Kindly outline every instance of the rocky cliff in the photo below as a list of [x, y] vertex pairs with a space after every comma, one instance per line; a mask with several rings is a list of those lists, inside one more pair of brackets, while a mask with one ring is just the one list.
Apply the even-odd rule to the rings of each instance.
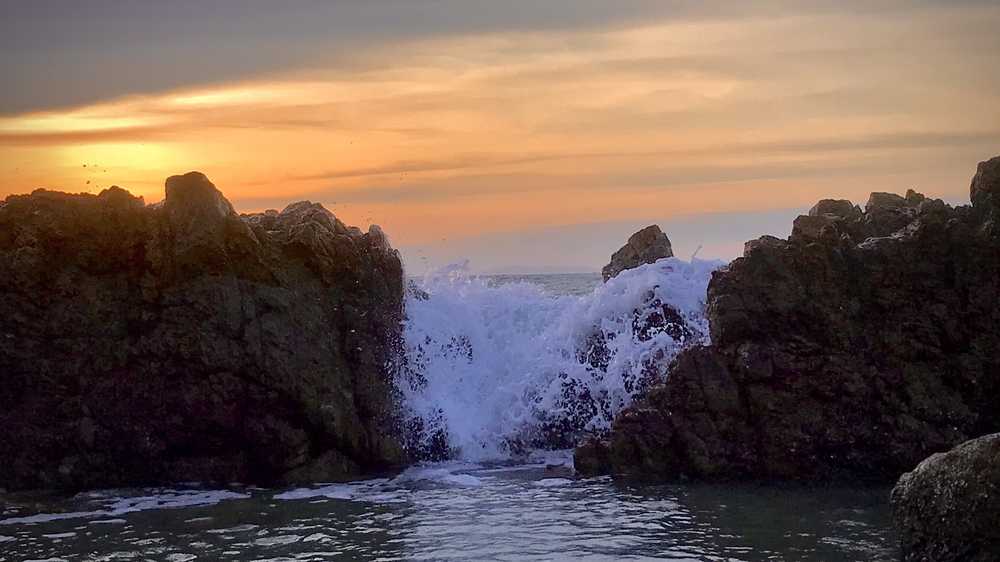
[[[820, 201], [807, 216], [798, 217], [788, 240], [765, 237], [747, 243], [744, 255], [713, 275], [707, 297], [712, 345], [689, 348], [677, 357], [665, 382], [615, 419], [607, 457], [614, 472], [659, 479], [752, 477], [759, 478], [892, 480], [930, 454], [948, 448], [971, 437], [1000, 429], [1000, 286], [1000, 156], [980, 165], [971, 187], [972, 206], [953, 207], [911, 191], [904, 196], [874, 192], [863, 210], [846, 201]], [[602, 449], [591, 443], [581, 451], [584, 466], [594, 465]]]
[[240, 216], [203, 174], [192, 173], [167, 179], [165, 201], [152, 206], [116, 187], [95, 195], [72, 195], [42, 190], [7, 198], [0, 208], [0, 439], [0, 487], [97, 487], [184, 481], [260, 483], [336, 479], [402, 462], [401, 449], [386, 427], [392, 408], [386, 363], [396, 345], [402, 313], [403, 274], [400, 259], [376, 226], [367, 233], [346, 226], [320, 205], [303, 202], [258, 215]]

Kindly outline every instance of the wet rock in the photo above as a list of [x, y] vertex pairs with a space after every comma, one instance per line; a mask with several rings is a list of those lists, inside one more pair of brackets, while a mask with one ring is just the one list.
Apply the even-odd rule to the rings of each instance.
[[640, 230], [632, 235], [624, 246], [613, 254], [610, 262], [602, 270], [602, 276], [605, 281], [615, 276], [622, 271], [634, 268], [644, 264], [652, 263], [662, 258], [673, 257], [670, 241], [657, 225], [651, 225]]
[[713, 275], [706, 300], [712, 345], [683, 350], [671, 366], [665, 382], [615, 419], [611, 440], [613, 471], [659, 479], [748, 477], [755, 478], [892, 481], [924, 457], [1000, 427], [1000, 314], [1000, 231], [983, 228], [988, 219], [968, 207], [954, 208], [911, 191], [905, 197], [874, 193], [863, 212], [841, 202], [821, 201], [807, 217], [799, 217], [788, 241], [768, 236], [747, 243], [744, 255]]
[[584, 476], [591, 476], [609, 474], [611, 470], [610, 448], [607, 440], [596, 436], [592, 436], [583, 440], [574, 450], [574, 469], [577, 474]]
[[240, 216], [204, 174], [194, 172], [167, 179], [165, 201], [152, 207], [118, 187], [93, 195], [43, 191], [8, 197], [0, 210], [0, 427], [0, 485], [12, 489], [47, 487], [86, 488], [188, 481], [277, 483], [303, 479], [338, 480], [403, 462], [403, 451], [390, 428], [394, 414], [387, 363], [399, 348], [403, 279], [400, 257], [376, 227], [366, 234], [344, 225], [322, 206], [303, 201], [283, 210]]
[[900, 536], [900, 545], [904, 561], [967, 562], [986, 562], [1000, 559], [1000, 434], [992, 434], [968, 441], [945, 453], [935, 454], [901, 477], [892, 492], [891, 501], [895, 523]]

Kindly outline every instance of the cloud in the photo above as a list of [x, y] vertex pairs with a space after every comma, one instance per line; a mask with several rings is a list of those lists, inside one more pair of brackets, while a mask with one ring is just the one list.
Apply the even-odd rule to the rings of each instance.
[[[1000, 6], [968, 3], [750, 3], [726, 10], [693, 4], [588, 2], [563, 2], [525, 4], [521, 15], [502, 3], [409, 1], [296, 3], [294, 9], [269, 3], [186, 2], [117, 4], [101, 0], [53, 15], [54, 3], [18, 9], [16, 30], [0, 39], [35, 46], [16, 56], [4, 48], [0, 58], [19, 78], [0, 97], [0, 106], [22, 95], [35, 110], [0, 116], [0, 158], [9, 170], [4, 194], [44, 185], [76, 191], [119, 183], [154, 201], [162, 196], [163, 177], [193, 168], [206, 172], [242, 210], [257, 210], [307, 198], [330, 204], [347, 222], [381, 222], [397, 241], [414, 244], [586, 224], [806, 207], [823, 195], [863, 199], [871, 189], [920, 188], [963, 200], [970, 170], [1000, 144], [1000, 77], [994, 71]], [[104, 100], [66, 108], [49, 106], [86, 98]], [[34, 57], [33, 78], [17, 75]], [[55, 98], [37, 87], [48, 80]], [[101, 163], [99, 176], [83, 163]], [[732, 235], [717, 244], [739, 244]]]
[[511, 4], [480, 0], [381, 0], [361, 2], [350, 0], [300, 0], [293, 6], [262, 0], [173, 0], [169, 2], [133, 2], [126, 0], [36, 0], [6, 4], [0, 30], [0, 73], [11, 78], [0, 95], [0, 114], [85, 104], [125, 95], [223, 83], [295, 68], [349, 66], [356, 53], [377, 46], [422, 39], [480, 33], [572, 29], [620, 25], [653, 17], [689, 17], [706, 12], [697, 2], [622, 0], [612, 3], [595, 0], [552, 0]]

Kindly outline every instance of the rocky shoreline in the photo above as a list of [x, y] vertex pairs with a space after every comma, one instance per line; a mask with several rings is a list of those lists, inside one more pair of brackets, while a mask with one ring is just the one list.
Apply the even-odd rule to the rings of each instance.
[[406, 457], [389, 426], [394, 408], [386, 365], [396, 348], [402, 314], [403, 274], [399, 256], [376, 226], [366, 233], [346, 226], [322, 206], [301, 201], [278, 211], [241, 216], [203, 174], [191, 173], [167, 179], [165, 201], [153, 206], [115, 186], [96, 195], [36, 191], [29, 195], [8, 197], [0, 208], [0, 413], [0, 487], [73, 489], [189, 481], [267, 483], [347, 479], [365, 472], [402, 464]]
[[904, 561], [995, 561], [1000, 555], [1000, 433], [977, 437], [1000, 429], [1000, 232], [1000, 156], [979, 164], [970, 186], [971, 206], [953, 207], [910, 190], [904, 196], [873, 192], [863, 210], [848, 201], [824, 200], [796, 219], [788, 240], [766, 237], [747, 242], [744, 255], [714, 274], [706, 295], [712, 344], [683, 350], [670, 365], [666, 380], [616, 417], [610, 436], [591, 436], [575, 449], [577, 472], [649, 480], [784, 480], [888, 483], [898, 479], [891, 499]]
[[[890, 482], [931, 454], [1000, 428], [1000, 247], [1000, 157], [981, 164], [971, 186], [972, 206], [953, 207], [911, 191], [904, 196], [874, 192], [863, 210], [846, 201], [821, 200], [807, 215], [798, 217], [788, 240], [765, 237], [747, 243], [744, 255], [714, 274], [706, 295], [712, 345], [686, 349], [673, 362], [665, 382], [618, 416], [607, 443], [588, 443], [579, 452], [578, 465], [646, 479], [761, 479]], [[606, 464], [582, 457], [605, 455]]]
[[[178, 482], [279, 484], [342, 480], [406, 465], [412, 458], [405, 450], [393, 377], [399, 360], [404, 287], [402, 260], [376, 225], [366, 233], [345, 225], [321, 205], [305, 202], [258, 214], [239, 215], [205, 175], [195, 172], [167, 179], [165, 201], [153, 206], [115, 186], [96, 195], [37, 191], [0, 202], [0, 465], [0, 488], [65, 490]], [[996, 435], [973, 439], [1000, 430], [1000, 217], [1000, 161], [999, 157], [980, 164], [970, 188], [971, 206], [953, 207], [910, 190], [904, 196], [873, 192], [863, 210], [848, 201], [823, 200], [797, 219], [787, 240], [767, 236], [746, 243], [744, 255], [713, 274], [706, 300], [711, 344], [690, 337], [678, 312], [661, 302], [653, 326], [638, 327], [692, 343], [670, 362], [647, 367], [667, 376], [615, 418], [610, 434], [593, 436], [576, 446], [576, 472], [653, 480], [780, 480], [890, 483], [900, 477], [892, 498], [906, 560], [988, 560], [1000, 550], [991, 529], [998, 513]], [[637, 232], [602, 271], [605, 281], [627, 269], [672, 256], [670, 241], [657, 226]], [[602, 342], [595, 339], [582, 361], [600, 365]], [[969, 524], [941, 525], [960, 513]]]

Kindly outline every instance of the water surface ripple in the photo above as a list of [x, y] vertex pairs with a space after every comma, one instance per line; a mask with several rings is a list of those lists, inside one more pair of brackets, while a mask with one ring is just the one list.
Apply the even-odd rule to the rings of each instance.
[[755, 485], [680, 485], [642, 486], [616, 483], [607, 478], [575, 479], [568, 469], [546, 469], [544, 465], [498, 466], [453, 463], [413, 468], [395, 478], [285, 490], [233, 489], [225, 491], [144, 489], [93, 492], [62, 500], [32, 496], [5, 496], [0, 524], [0, 560], [295, 560], [529, 560], [846, 561], [893, 560], [885, 489], [816, 488]]

